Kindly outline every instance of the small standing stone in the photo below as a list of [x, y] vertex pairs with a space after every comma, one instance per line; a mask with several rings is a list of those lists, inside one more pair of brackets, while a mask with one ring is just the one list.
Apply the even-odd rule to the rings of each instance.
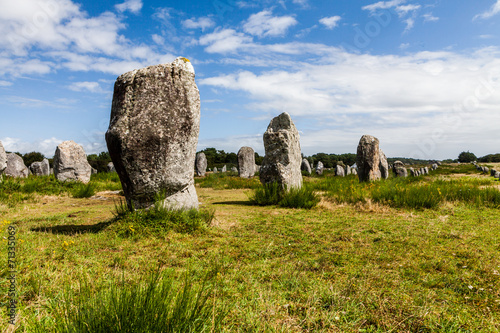
[[202, 152], [201, 152], [196, 155], [196, 157], [195, 164], [197, 176], [204, 177], [206, 173], [207, 167], [207, 162], [206, 155]]
[[350, 166], [348, 165], [346, 166], [345, 167], [345, 175], [347, 176], [352, 174], [352, 170]]
[[379, 140], [373, 136], [367, 135], [363, 135], [360, 140], [357, 149], [357, 154], [356, 161], [358, 176], [360, 182], [367, 182], [381, 179], [381, 173], [379, 168], [380, 164], [380, 157]]
[[7, 167], [4, 171], [4, 174], [15, 178], [27, 178], [29, 174], [29, 170], [25, 165], [23, 159], [18, 155], [13, 153], [9, 153], [8, 155], [7, 153]]
[[55, 152], [53, 166], [54, 164], [54, 174], [59, 181], [79, 181], [87, 184], [90, 180], [91, 172], [91, 167], [87, 160], [87, 157], [82, 146], [77, 144], [73, 141], [65, 141], [58, 146]]
[[285, 112], [272, 119], [266, 131], [263, 136], [265, 150], [265, 154], [260, 171], [260, 179], [261, 183], [266, 184], [276, 182], [284, 188], [302, 188], [302, 176], [300, 168], [302, 159], [300, 145], [300, 136], [289, 114]]
[[389, 176], [389, 167], [387, 159], [385, 154], [380, 148], [380, 162], [379, 167], [381, 175], [381, 176], [383, 179], [387, 179]]
[[256, 168], [255, 167], [255, 154], [254, 150], [250, 147], [245, 147], [240, 148], [237, 154], [238, 162], [238, 167], [237, 172], [239, 173], [239, 177], [246, 178], [251, 178], [254, 176]]
[[108, 172], [116, 172], [116, 170], [114, 166], [113, 162], [109, 162], [107, 165], [107, 168]]
[[214, 167], [213, 172], [214, 173], [218, 173], [218, 171], [217, 167]]
[[37, 176], [46, 176], [50, 175], [50, 165], [48, 159], [44, 158], [42, 162], [33, 162], [30, 166], [31, 173]]
[[0, 140], [0, 175], [7, 167], [7, 155], [3, 146], [2, 142]]
[[237, 168], [233, 166], [231, 169], [231, 172], [236, 173], [238, 173], [238, 169]]
[[345, 177], [345, 175], [344, 168], [340, 165], [336, 165], [335, 172], [336, 176]]
[[324, 170], [324, 166], [322, 162], [320, 161], [319, 161], [316, 166], [316, 174], [321, 175], [322, 175]]
[[226, 165], [224, 165], [221, 171], [222, 172], [227, 172], [227, 169]]
[[393, 170], [397, 178], [398, 177], [407, 177], [408, 175], [407, 171], [403, 162], [399, 161], [395, 161], [393, 166]]
[[311, 167], [308, 160], [304, 158], [302, 161], [301, 165], [301, 169], [302, 171], [306, 171], [309, 174], [313, 173], [312, 172]]

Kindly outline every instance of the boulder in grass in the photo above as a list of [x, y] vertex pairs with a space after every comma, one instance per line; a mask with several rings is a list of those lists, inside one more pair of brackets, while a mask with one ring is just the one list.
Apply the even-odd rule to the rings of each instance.
[[324, 170], [324, 166], [322, 162], [320, 161], [319, 161], [316, 166], [316, 174], [321, 175], [322, 175]]
[[285, 112], [272, 119], [263, 137], [264, 142], [265, 154], [260, 170], [260, 179], [261, 183], [266, 184], [276, 182], [286, 189], [297, 188], [302, 188], [302, 182], [301, 165], [302, 159], [300, 145], [300, 137], [297, 129], [288, 113]]
[[85, 152], [82, 146], [72, 141], [66, 141], [57, 146], [53, 163], [55, 177], [60, 181], [78, 181], [84, 183], [88, 183], [90, 180], [92, 168], [88, 162]]
[[407, 177], [408, 175], [408, 173], [403, 162], [399, 161], [395, 161], [393, 165], [393, 171], [396, 177]]
[[345, 173], [344, 168], [340, 165], [336, 165], [335, 170], [335, 174], [336, 176], [345, 177]]
[[108, 150], [121, 181], [124, 193], [129, 207], [146, 208], [153, 206], [159, 194], [165, 197], [162, 204], [166, 207], [180, 209], [198, 208], [199, 203], [194, 184], [194, 169], [200, 122], [200, 94], [195, 82], [194, 69], [188, 59], [180, 57], [171, 63], [156, 65], [128, 72], [118, 77], [115, 83], [110, 123], [106, 136]]
[[301, 171], [306, 171], [309, 176], [312, 172], [310, 164], [308, 160], [304, 158], [302, 161], [301, 166]]
[[15, 178], [27, 178], [29, 174], [29, 170], [25, 165], [23, 159], [23, 158], [18, 155], [13, 153], [6, 154], [7, 156], [7, 167], [4, 171], [4, 174]]
[[196, 155], [195, 163], [195, 167], [197, 176], [204, 177], [206, 173], [207, 167], [207, 162], [206, 155], [202, 152], [201, 152]]

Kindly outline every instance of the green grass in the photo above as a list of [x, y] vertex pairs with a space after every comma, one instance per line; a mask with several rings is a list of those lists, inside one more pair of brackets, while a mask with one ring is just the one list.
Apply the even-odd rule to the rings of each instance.
[[199, 281], [193, 279], [191, 272], [186, 272], [180, 284], [171, 272], [166, 271], [153, 273], [146, 277], [146, 283], [130, 284], [122, 279], [117, 281], [110, 281], [109, 285], [96, 292], [89, 281], [80, 282], [80, 289], [76, 292], [67, 289], [63, 296], [62, 302], [55, 302], [54, 311], [57, 315], [50, 321], [34, 321], [32, 332], [95, 333], [131, 332], [146, 333], [162, 332], [166, 333], [183, 332], [204, 332], [219, 331], [223, 319], [227, 312], [224, 308], [214, 308], [216, 301], [218, 305], [221, 300], [216, 300], [217, 278], [217, 270], [211, 270]]
[[96, 191], [96, 187], [93, 183], [90, 183], [86, 184], [79, 184], [73, 189], [72, 194], [74, 198], [89, 198], [95, 195]]
[[310, 187], [305, 185], [300, 188], [291, 188], [287, 190], [284, 190], [281, 185], [276, 182], [266, 184], [254, 190], [254, 192], [250, 197], [250, 202], [255, 205], [263, 206], [268, 205], [277, 205], [281, 207], [310, 209], [316, 206], [320, 202], [320, 197], [314, 193], [314, 190]]
[[257, 176], [250, 179], [240, 177], [230, 172], [224, 173], [208, 174], [204, 177], [196, 177], [194, 182], [202, 188], [210, 188], [218, 190], [225, 189], [254, 189], [260, 186], [260, 182]]

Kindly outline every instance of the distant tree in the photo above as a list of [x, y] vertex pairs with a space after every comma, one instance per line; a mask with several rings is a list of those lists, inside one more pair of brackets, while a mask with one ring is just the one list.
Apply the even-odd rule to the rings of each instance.
[[255, 163], [258, 165], [262, 165], [262, 162], [264, 157], [259, 155], [256, 151], [254, 154], [255, 154]]
[[500, 162], [500, 154], [490, 154], [482, 157], [479, 157], [477, 161], [485, 163], [496, 163]]
[[477, 157], [472, 153], [468, 151], [466, 152], [461, 152], [458, 157], [458, 161], [461, 163], [466, 163], [474, 161], [478, 160], [477, 159]]
[[39, 152], [32, 152], [22, 155], [22, 156], [24, 163], [26, 166], [30, 166], [33, 162], [41, 162], [45, 158], [43, 154]]
[[110, 161], [111, 163], [111, 158], [108, 152], [102, 152], [98, 155], [94, 154], [87, 155], [87, 159], [90, 165], [99, 172], [107, 172], [107, 166]]

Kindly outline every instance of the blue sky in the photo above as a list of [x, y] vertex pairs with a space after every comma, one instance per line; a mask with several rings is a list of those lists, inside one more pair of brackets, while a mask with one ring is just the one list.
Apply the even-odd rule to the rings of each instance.
[[178, 56], [188, 57], [194, 66], [201, 97], [201, 120], [198, 150], [209, 147], [236, 152], [242, 146], [250, 146], [263, 155], [262, 135], [271, 118], [285, 111], [291, 115], [301, 135], [301, 145], [303, 154], [355, 152], [360, 137], [366, 133], [378, 137], [387, 156], [400, 156], [430, 159], [456, 158], [461, 151], [469, 150], [478, 156], [500, 152], [498, 134], [500, 116], [500, 0], [426, 0], [422, 1], [322, 0], [243, 1], [231, 0], [188, 1], [104, 0], [18, 0], [0, 1], [0, 139], [8, 151], [40, 151], [50, 158], [61, 141], [73, 140], [83, 145], [88, 154], [106, 150], [104, 134], [108, 126], [114, 81], [118, 75], [133, 69], [172, 61]]

